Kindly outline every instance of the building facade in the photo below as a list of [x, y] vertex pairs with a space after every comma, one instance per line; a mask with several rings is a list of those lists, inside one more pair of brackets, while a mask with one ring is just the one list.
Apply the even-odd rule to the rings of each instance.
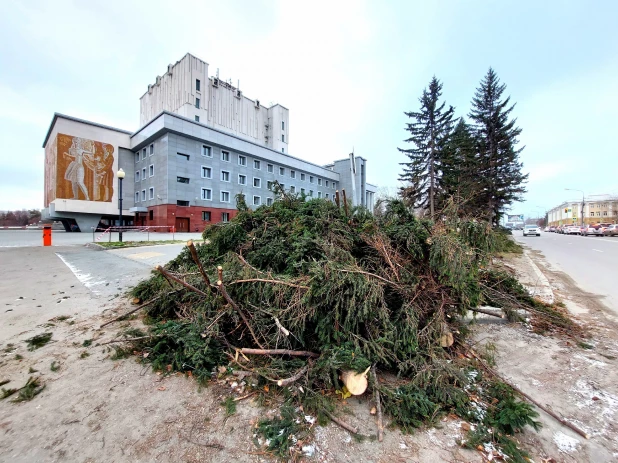
[[134, 133], [55, 113], [43, 145], [45, 152], [45, 218], [62, 221], [66, 228], [90, 231], [93, 227], [117, 224], [119, 212], [117, 171], [122, 168], [126, 176], [123, 182], [123, 222], [137, 226], [174, 227], [178, 231], [202, 231], [208, 224], [230, 220], [235, 214], [236, 194], [243, 194], [250, 208], [271, 204], [276, 199], [272, 188], [277, 181], [288, 192], [334, 201], [336, 190], [344, 189], [353, 204], [373, 209], [376, 187], [366, 182], [367, 160], [353, 155], [323, 167], [289, 155], [289, 110], [278, 104], [267, 108], [243, 95], [239, 89], [214, 77], [208, 77], [208, 64], [188, 54], [157, 79], [140, 99], [140, 129]]
[[551, 209], [547, 212], [548, 226], [557, 226], [569, 224], [582, 224], [582, 203], [583, 205], [583, 224], [610, 223], [618, 223], [618, 197], [613, 197], [609, 195], [601, 195], [603, 199], [584, 199], [584, 201], [575, 201], [565, 202]]

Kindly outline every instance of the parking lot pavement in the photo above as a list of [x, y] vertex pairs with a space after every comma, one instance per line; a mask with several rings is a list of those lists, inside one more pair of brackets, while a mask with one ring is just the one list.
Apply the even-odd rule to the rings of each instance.
[[[67, 246], [82, 245], [93, 242], [110, 241], [118, 241], [118, 233], [113, 233], [110, 238], [110, 234], [96, 233], [70, 233], [60, 230], [52, 230], [52, 246]], [[0, 230], [0, 248], [9, 247], [18, 247], [43, 246], [42, 235], [42, 230]], [[123, 241], [143, 241], [178, 240], [201, 239], [201, 233], [163, 233], [127, 232], [123, 232]]]
[[618, 237], [600, 237], [592, 236], [586, 237], [575, 235], [564, 235], [546, 232], [542, 232], [540, 237], [533, 236], [523, 237], [521, 231], [513, 231], [514, 238], [520, 243], [527, 246], [532, 250], [542, 253], [552, 270], [562, 271], [572, 278], [580, 287], [586, 291], [603, 297], [603, 303], [618, 316], [618, 266]]

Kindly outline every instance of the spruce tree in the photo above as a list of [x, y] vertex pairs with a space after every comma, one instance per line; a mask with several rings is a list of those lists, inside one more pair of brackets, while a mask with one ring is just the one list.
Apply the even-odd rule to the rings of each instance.
[[455, 200], [462, 215], [467, 216], [479, 216], [479, 200], [482, 195], [482, 186], [477, 176], [479, 168], [478, 151], [478, 144], [472, 127], [466, 123], [464, 119], [460, 118], [446, 144], [442, 160], [441, 197], [442, 202], [451, 197]]
[[409, 162], [399, 164], [403, 166], [403, 172], [400, 176], [400, 180], [408, 184], [402, 188], [402, 195], [416, 207], [429, 210], [432, 218], [434, 216], [440, 183], [442, 158], [446, 142], [452, 129], [454, 110], [452, 106], [445, 110], [446, 103], [439, 104], [439, 100], [442, 92], [442, 83], [434, 76], [430, 82], [429, 87], [423, 90], [422, 96], [418, 99], [421, 105], [419, 112], [405, 112], [404, 114], [414, 120], [406, 124], [406, 129], [411, 135], [405, 142], [414, 144], [413, 148], [405, 149], [397, 148], [409, 158]]
[[524, 148], [517, 148], [518, 139], [521, 129], [515, 125], [517, 120], [509, 118], [516, 104], [510, 105], [510, 97], [502, 98], [506, 85], [501, 83], [494, 70], [490, 68], [477, 89], [472, 102], [472, 107], [469, 117], [474, 121], [479, 147], [479, 168], [478, 177], [482, 183], [484, 200], [488, 218], [494, 225], [498, 224], [504, 208], [516, 201], [520, 201], [526, 190], [525, 186], [528, 176], [521, 173], [523, 165], [519, 160], [519, 155]]

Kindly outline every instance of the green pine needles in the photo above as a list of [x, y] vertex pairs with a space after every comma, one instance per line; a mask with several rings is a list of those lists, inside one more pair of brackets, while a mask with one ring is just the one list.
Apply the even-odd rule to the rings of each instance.
[[[496, 243], [494, 230], [485, 222], [460, 219], [451, 204], [437, 221], [418, 219], [402, 200], [387, 201], [381, 214], [374, 216], [359, 208], [341, 209], [328, 200], [310, 200], [281, 192], [274, 204], [252, 211], [244, 207], [230, 223], [212, 225], [203, 233], [207, 242], [195, 248], [210, 283], [205, 281], [188, 248], [166, 266], [166, 271], [197, 288], [196, 292], [157, 273], [134, 289], [132, 294], [145, 300], [158, 298], [146, 308], [151, 338], [138, 340], [134, 346], [154, 368], [166, 372], [189, 372], [203, 384], [224, 366], [250, 371], [259, 378], [256, 385], [262, 392], [265, 386], [284, 395], [289, 408], [282, 409], [279, 417], [259, 423], [257, 433], [270, 452], [284, 458], [289, 457], [290, 439], [304, 432], [294, 411], [301, 406], [322, 421], [335, 411], [336, 390], [341, 391], [340, 372], [347, 370], [362, 372], [374, 364], [395, 380], [375, 385], [383, 398], [385, 412], [406, 431], [434, 421], [440, 415], [453, 412], [467, 419], [472, 406], [467, 392], [469, 362], [456, 355], [467, 332], [462, 316], [484, 301], [501, 299], [506, 310], [517, 311], [508, 301], [529, 305], [516, 285], [485, 269]], [[503, 400], [486, 426], [499, 426], [506, 435], [532, 424], [532, 411], [520, 402]], [[241, 354], [243, 348], [313, 352], [316, 356], [265, 355]], [[230, 414], [232, 402], [223, 403]]]

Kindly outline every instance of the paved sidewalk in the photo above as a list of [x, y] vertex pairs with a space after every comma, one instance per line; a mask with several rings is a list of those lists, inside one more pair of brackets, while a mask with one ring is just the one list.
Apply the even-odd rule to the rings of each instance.
[[[43, 247], [42, 234], [42, 230], [0, 230], [0, 248], [23, 247]], [[96, 233], [68, 233], [64, 231], [54, 230], [52, 233], [52, 246], [65, 246], [84, 245], [88, 243], [106, 241], [110, 241], [110, 235], [100, 232]], [[141, 232], [123, 232], [123, 241], [144, 241], [177, 240], [202, 239], [201, 233], [158, 233], [153, 232], [149, 233]], [[111, 236], [111, 241], [118, 241], [118, 233], [114, 232]]]

